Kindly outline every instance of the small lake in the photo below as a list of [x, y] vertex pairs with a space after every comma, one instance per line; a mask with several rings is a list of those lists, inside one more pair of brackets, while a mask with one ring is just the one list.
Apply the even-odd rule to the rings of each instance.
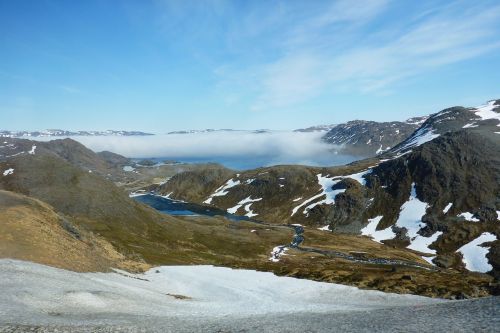
[[204, 206], [192, 203], [182, 202], [151, 194], [146, 194], [131, 197], [139, 202], [146, 204], [159, 211], [170, 215], [185, 216], [222, 216], [234, 221], [250, 221], [250, 217], [236, 215], [225, 212], [227, 211], [216, 208]]

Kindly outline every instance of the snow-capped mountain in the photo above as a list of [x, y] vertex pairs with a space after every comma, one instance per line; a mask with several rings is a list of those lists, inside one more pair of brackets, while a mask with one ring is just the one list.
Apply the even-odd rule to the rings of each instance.
[[481, 106], [469, 108], [458, 106], [445, 109], [432, 115], [422, 123], [421, 127], [405, 140], [391, 150], [391, 152], [398, 153], [403, 153], [434, 139], [446, 133], [456, 131], [463, 130], [482, 131], [486, 134], [500, 134], [500, 100], [492, 100]]
[[396, 121], [392, 122], [381, 122], [358, 120], [350, 121], [346, 123], [335, 126], [324, 135], [322, 139], [328, 143], [341, 146], [341, 152], [345, 154], [367, 156], [373, 156], [382, 153], [401, 142], [414, 132], [428, 117], [415, 117], [403, 122]]
[[0, 131], [0, 137], [22, 137], [26, 138], [33, 137], [59, 137], [82, 136], [139, 136], [152, 135], [154, 134], [138, 131], [127, 131], [117, 130], [95, 131], [71, 131], [56, 129], [46, 129], [48, 130], [34, 131], [8, 131], [6, 130]]

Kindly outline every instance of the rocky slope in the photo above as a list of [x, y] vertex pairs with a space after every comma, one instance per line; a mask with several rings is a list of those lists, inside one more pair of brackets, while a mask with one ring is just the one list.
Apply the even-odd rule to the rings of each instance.
[[351, 155], [368, 157], [377, 155], [387, 151], [401, 142], [409, 136], [425, 121], [427, 117], [416, 117], [403, 122], [381, 122], [357, 120], [338, 125], [329, 130], [321, 139], [328, 143], [341, 146], [340, 153]]
[[500, 269], [500, 228], [500, 128], [499, 101], [491, 101], [486, 105], [476, 108], [453, 107], [432, 115], [407, 139], [377, 158], [361, 161], [344, 167], [330, 168], [317, 168], [294, 166], [282, 166], [246, 171], [206, 185], [208, 189], [188, 193], [186, 185], [198, 178], [199, 174], [180, 174], [156, 190], [175, 198], [213, 205], [226, 210], [277, 224], [296, 223], [342, 233], [363, 234], [383, 243], [420, 252], [425, 260], [442, 267], [484, 272], [498, 276]]
[[401, 153], [409, 150], [433, 139], [445, 133], [462, 130], [473, 130], [480, 133], [486, 137], [492, 137], [494, 141], [499, 131], [498, 124], [500, 121], [499, 107], [500, 109], [500, 100], [492, 100], [483, 105], [473, 108], [469, 108], [457, 106], [446, 109], [432, 115], [408, 138], [397, 146], [392, 149], [391, 153]]

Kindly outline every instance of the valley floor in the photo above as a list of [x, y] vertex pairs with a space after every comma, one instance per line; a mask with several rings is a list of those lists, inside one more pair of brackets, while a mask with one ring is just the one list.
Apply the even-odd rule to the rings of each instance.
[[2, 294], [0, 301], [0, 332], [137, 332], [259, 332], [386, 331], [492, 331], [499, 326], [500, 298], [493, 297], [470, 301], [447, 301], [411, 295], [400, 295], [360, 289], [341, 285], [276, 276], [269, 273], [209, 266], [164, 266], [152, 269], [144, 274], [136, 275], [118, 271], [114, 273], [76, 273], [28, 262], [6, 259], [1, 259], [0, 264], [0, 287]]

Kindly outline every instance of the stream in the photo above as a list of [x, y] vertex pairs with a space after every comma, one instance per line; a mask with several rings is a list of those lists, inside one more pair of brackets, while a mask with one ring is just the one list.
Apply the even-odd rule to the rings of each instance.
[[287, 248], [292, 248], [299, 251], [312, 253], [316, 253], [333, 258], [339, 258], [353, 262], [376, 265], [404, 266], [432, 270], [438, 269], [409, 261], [380, 258], [367, 258], [332, 250], [326, 250], [308, 247], [300, 247], [306, 238], [304, 235], [305, 231], [304, 227], [298, 224], [284, 225], [277, 225], [250, 219], [249, 217], [231, 214], [224, 210], [215, 207], [211, 207], [192, 203], [175, 200], [152, 194], [134, 195], [133, 199], [150, 206], [163, 213], [180, 216], [222, 216], [234, 222], [243, 221], [274, 227], [284, 227], [294, 229], [294, 234], [290, 244], [277, 246], [272, 253], [273, 261], [279, 261], [279, 257], [285, 252]]

